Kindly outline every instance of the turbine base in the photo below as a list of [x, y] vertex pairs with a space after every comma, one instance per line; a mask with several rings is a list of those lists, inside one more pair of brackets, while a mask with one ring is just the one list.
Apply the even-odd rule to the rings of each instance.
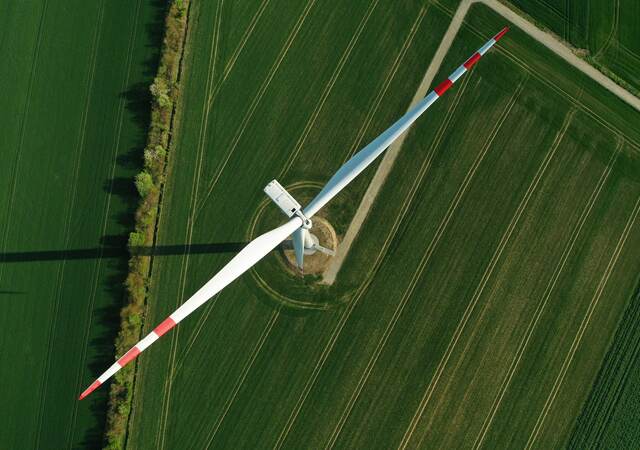
[[[313, 221], [313, 227], [309, 232], [312, 245], [306, 245], [304, 251], [304, 268], [302, 273], [307, 274], [319, 274], [323, 273], [329, 263], [331, 257], [332, 256], [319, 250], [315, 245], [323, 247], [334, 253], [337, 249], [338, 239], [333, 227], [326, 219], [316, 216]], [[295, 253], [291, 239], [284, 242], [282, 247], [285, 261], [290, 268], [296, 273], [300, 273], [296, 263]]]

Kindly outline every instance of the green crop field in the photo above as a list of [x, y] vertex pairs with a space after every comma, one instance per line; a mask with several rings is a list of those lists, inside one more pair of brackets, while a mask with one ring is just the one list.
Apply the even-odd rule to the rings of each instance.
[[640, 3], [636, 0], [510, 0], [508, 1], [532, 17], [543, 26], [551, 30], [578, 48], [586, 50], [586, 54], [593, 60], [607, 68], [636, 89], [640, 91], [640, 75], [638, 69], [640, 65]]
[[[128, 443], [129, 448], [551, 448], [566, 445], [638, 283], [640, 232], [640, 114], [515, 29], [414, 126], [333, 287], [326, 287], [282, 273], [276, 251], [139, 357]], [[241, 5], [222, 2], [193, 3], [180, 120], [176, 132], [158, 232], [158, 245], [184, 245], [185, 253], [154, 260], [145, 330], [151, 330], [227, 262], [240, 245], [279, 220], [274, 206], [265, 203], [262, 187], [274, 177], [301, 199], [310, 197], [348, 157], [405, 111], [450, 20], [451, 12], [439, 4], [406, 0], [391, 9], [376, 0], [340, 6], [326, 0], [292, 3], [266, 0]], [[503, 20], [482, 6], [473, 6], [435, 81], [446, 76], [504, 25]], [[372, 167], [324, 213], [342, 235], [373, 173]]]
[[626, 310], [591, 393], [571, 436], [570, 447], [576, 449], [600, 447], [607, 448], [633, 448], [640, 438], [640, 428], [637, 421], [640, 416], [639, 388], [640, 372], [640, 289]]
[[126, 236], [131, 226], [132, 209], [137, 201], [131, 182], [146, 135], [147, 86], [155, 69], [164, 12], [163, 3], [155, 1], [12, 1], [0, 3], [0, 89], [3, 104], [0, 113], [0, 300], [0, 449], [52, 448], [93, 448], [101, 446], [106, 410], [106, 389], [82, 404], [76, 400], [79, 393], [114, 357], [113, 345], [123, 293], [122, 284], [127, 267]]

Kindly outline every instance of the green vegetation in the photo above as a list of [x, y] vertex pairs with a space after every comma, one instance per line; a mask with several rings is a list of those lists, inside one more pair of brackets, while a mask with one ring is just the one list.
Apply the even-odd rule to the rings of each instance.
[[[252, 2], [73, 1], [5, 2], [0, 6], [2, 112], [0, 182], [0, 355], [0, 448], [94, 448], [106, 441], [107, 448], [375, 448], [488, 448], [625, 447], [640, 440], [638, 249], [640, 237], [640, 114], [515, 29], [415, 125], [334, 286], [319, 286], [316, 277], [295, 278], [273, 253], [82, 403], [76, 397], [105, 367], [120, 356], [212, 276], [242, 243], [284, 219], [264, 198], [261, 188], [275, 176], [305, 203], [343, 162], [406, 110], [459, 0], [404, 1], [392, 7], [379, 0], [355, 2], [260, 0]], [[633, 0], [509, 1], [577, 48], [579, 54], [620, 84], [640, 92], [640, 3]], [[475, 5], [434, 81], [440, 81], [504, 23], [485, 7]], [[323, 212], [342, 236], [373, 174], [372, 167]], [[166, 258], [153, 259], [154, 251], [173, 249]], [[187, 19], [190, 25], [184, 62], [182, 57]]]
[[[169, 6], [165, 22], [165, 33], [157, 76], [150, 88], [152, 98], [151, 119], [144, 157], [144, 169], [135, 176], [135, 186], [140, 196], [140, 200], [135, 216], [135, 230], [130, 233], [128, 242], [131, 253], [129, 264], [129, 272], [125, 283], [128, 295], [128, 302], [121, 311], [120, 330], [116, 340], [116, 354], [120, 357], [140, 340], [143, 322], [142, 318], [147, 292], [146, 288], [151, 266], [151, 257], [135, 251], [141, 247], [149, 248], [154, 246], [157, 215], [160, 207], [160, 194], [165, 177], [166, 151], [170, 144], [170, 133], [175, 112], [174, 104], [180, 100], [178, 85], [183, 49], [183, 45], [187, 27], [186, 12], [189, 6], [189, 1], [177, 0]], [[116, 374], [110, 387], [109, 408], [107, 415], [106, 447], [112, 449], [124, 448], [133, 394], [133, 387], [135, 372], [135, 364], [129, 364]]]
[[94, 448], [102, 443], [108, 390], [103, 388], [81, 403], [78, 394], [114, 359], [113, 345], [124, 294], [123, 284], [127, 269], [126, 239], [132, 223], [136, 199], [132, 178], [139, 168], [148, 122], [148, 87], [157, 62], [157, 33], [165, 8], [157, 2], [131, 1], [53, 1], [1, 2], [0, 90], [2, 98], [0, 118], [0, 301], [3, 309], [0, 318], [0, 449], [50, 448]]
[[542, 26], [550, 30], [579, 49], [589, 62], [601, 70], [608, 76], [636, 93], [640, 92], [640, 73], [638, 69], [640, 62], [640, 2], [633, 0], [571, 0], [559, 2], [532, 0], [507, 0], [512, 4], [530, 16]]
[[640, 378], [640, 290], [638, 290], [625, 312], [590, 395], [572, 433], [569, 447], [577, 449], [592, 448], [633, 448], [640, 439], [640, 429], [637, 424], [640, 416], [640, 393], [638, 389]]
[[[515, 29], [465, 77], [412, 130], [334, 286], [304, 290], [304, 281], [287, 279], [270, 256], [156, 344], [139, 359], [128, 446], [132, 448], [262, 448], [283, 447], [396, 448], [400, 443], [423, 447], [550, 448], [566, 444], [635, 285], [638, 271], [640, 173], [638, 113]], [[144, 327], [148, 332], [213, 275], [230, 257], [229, 251], [277, 218], [271, 210], [253, 231], [263, 187], [274, 176], [300, 198], [309, 197], [347, 157], [375, 136], [406, 109], [449, 22], [450, 13], [437, 4], [404, 2], [400, 14], [375, 1], [340, 6], [321, 0], [295, 6], [274, 0], [249, 4], [193, 3], [181, 105], [184, 112], [169, 150], [170, 156], [156, 241], [160, 245], [185, 245], [185, 254], [154, 260]], [[474, 7], [435, 81], [446, 76], [505, 22], [483, 6]], [[371, 169], [339, 199], [343, 211], [327, 211], [344, 228], [344, 211], [353, 212], [373, 173]], [[192, 245], [210, 245], [211, 254], [189, 253]], [[274, 291], [298, 302], [285, 303]]]

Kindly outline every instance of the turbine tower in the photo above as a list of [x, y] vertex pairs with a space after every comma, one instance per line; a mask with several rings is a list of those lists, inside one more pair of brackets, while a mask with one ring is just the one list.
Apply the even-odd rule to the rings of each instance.
[[328, 202], [390, 146], [419, 117], [465, 73], [508, 31], [507, 26], [486, 43], [414, 107], [406, 113], [389, 128], [351, 158], [335, 173], [317, 196], [304, 209], [275, 179], [264, 188], [267, 194], [285, 213], [290, 218], [286, 223], [256, 238], [247, 245], [187, 301], [112, 365], [79, 396], [80, 401], [91, 393], [163, 335], [254, 265], [289, 237], [293, 235], [297, 266], [303, 268], [304, 249], [315, 249], [320, 250], [309, 232], [312, 226], [311, 218]]

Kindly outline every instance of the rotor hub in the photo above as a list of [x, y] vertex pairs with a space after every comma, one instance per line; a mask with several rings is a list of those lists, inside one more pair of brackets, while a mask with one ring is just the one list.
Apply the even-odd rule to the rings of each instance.
[[301, 218], [303, 222], [301, 227], [308, 230], [312, 228], [312, 221], [304, 215], [304, 213], [300, 210], [295, 211], [295, 215]]

